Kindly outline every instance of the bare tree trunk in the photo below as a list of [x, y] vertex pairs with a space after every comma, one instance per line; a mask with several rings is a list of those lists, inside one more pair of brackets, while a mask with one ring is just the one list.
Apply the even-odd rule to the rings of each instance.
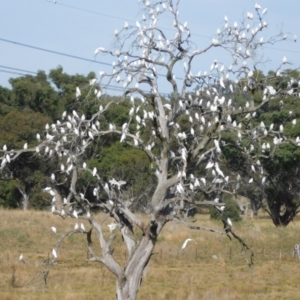
[[271, 211], [271, 216], [273, 223], [276, 227], [284, 227], [288, 225], [294, 218], [296, 214], [296, 209], [289, 207], [288, 207], [283, 214], [280, 214], [280, 211], [272, 210]]
[[22, 188], [20, 181], [18, 181], [18, 189], [19, 191], [22, 195], [23, 199], [22, 204], [23, 210], [27, 210], [29, 206], [29, 193], [27, 193], [25, 189]]
[[23, 210], [28, 210], [29, 204], [29, 195], [25, 193], [21, 195], [23, 195], [22, 207], [23, 205]]
[[156, 242], [156, 238], [154, 239], [148, 236], [144, 236], [140, 243], [129, 259], [125, 269], [124, 275], [122, 278], [118, 278], [117, 280], [116, 299], [121, 300], [135, 300], [137, 296], [138, 290], [141, 284], [143, 272], [149, 261], [151, 257]]
[[[283, 194], [276, 195], [276, 198], [272, 195], [268, 195], [267, 199], [269, 216], [270, 215], [271, 217], [273, 222], [276, 227], [284, 227], [288, 225], [293, 220], [297, 213], [298, 206], [294, 203], [293, 198], [291, 195], [287, 195], [282, 193]], [[285, 199], [282, 202], [281, 198]]]

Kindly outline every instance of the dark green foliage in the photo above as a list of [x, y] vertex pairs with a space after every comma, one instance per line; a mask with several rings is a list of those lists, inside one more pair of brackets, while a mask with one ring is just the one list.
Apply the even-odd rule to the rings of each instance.
[[11, 90], [8, 89], [0, 86], [0, 114], [1, 116], [6, 114], [13, 110], [14, 108], [12, 105], [12, 94]]
[[26, 75], [27, 76], [11, 79], [9, 81], [12, 86], [12, 100], [14, 108], [24, 112], [30, 110], [36, 112], [42, 113], [49, 116], [53, 119], [56, 119], [60, 114], [60, 102], [58, 96], [56, 92], [50, 84], [47, 79], [46, 75], [43, 71], [39, 71], [36, 76]]
[[[98, 110], [99, 102], [96, 98], [94, 94], [94, 89], [97, 88], [99, 89], [98, 86], [91, 87], [89, 84], [89, 80], [96, 78], [96, 74], [94, 72], [90, 72], [87, 76], [79, 75], [81, 74], [70, 75], [64, 72], [62, 67], [58, 66], [57, 68], [50, 70], [49, 75], [49, 80], [55, 85], [60, 105], [60, 114], [64, 111], [70, 111], [74, 109], [80, 114], [84, 113], [89, 119], [95, 110], [95, 105]], [[75, 96], [76, 86], [81, 90], [81, 96], [77, 100]], [[88, 102], [83, 101], [88, 95], [90, 99]], [[95, 101], [91, 101], [92, 99]]]
[[233, 200], [229, 199], [226, 201], [226, 205], [222, 215], [222, 219], [227, 220], [225, 219], [229, 218], [233, 221], [238, 222], [236, 221], [241, 221], [240, 212], [240, 211], [237, 205]]
[[130, 107], [131, 107], [129, 102], [127, 101], [123, 101], [125, 102], [122, 102], [117, 105], [111, 105], [110, 109], [105, 113], [106, 120], [109, 122], [113, 123], [117, 126], [122, 126], [123, 124], [128, 122], [128, 114]]
[[220, 220], [221, 218], [220, 212], [213, 206], [209, 206], [209, 211], [210, 217], [211, 219]]
[[46, 124], [51, 122], [50, 118], [42, 114], [34, 112], [26, 112], [12, 111], [0, 119], [0, 145], [7, 145], [8, 149], [15, 148], [22, 148], [25, 142], [27, 142], [29, 146], [34, 146], [36, 143], [36, 134], [38, 133], [43, 134], [43, 130]]
[[150, 169], [150, 162], [148, 156], [142, 151], [138, 149], [132, 148], [118, 142], [116, 142], [110, 146], [103, 148], [99, 156], [98, 162], [96, 165], [94, 160], [90, 161], [90, 165], [93, 166], [95, 165], [100, 170], [102, 178], [106, 181], [113, 178], [117, 180], [125, 180], [132, 189], [131, 194], [135, 196], [139, 195], [141, 193], [147, 189], [147, 187], [153, 183], [153, 170]]
[[[253, 190], [260, 190], [260, 199], [266, 198], [268, 206], [267, 209], [275, 225], [287, 225], [297, 213], [299, 194], [299, 185], [300, 149], [295, 145], [286, 142], [278, 145], [274, 151], [273, 137], [279, 138], [284, 136], [291, 140], [295, 141], [296, 137], [300, 135], [300, 126], [299, 122], [300, 114], [300, 101], [298, 97], [294, 97], [283, 93], [282, 96], [262, 106], [256, 113], [256, 115], [246, 119], [241, 109], [241, 114], [236, 116], [237, 123], [241, 122], [249, 128], [249, 131], [254, 128], [258, 129], [262, 121], [265, 124], [268, 136], [267, 142], [271, 144], [272, 152], [262, 149], [263, 142], [254, 142], [250, 136], [243, 136], [242, 140], [237, 142], [236, 136], [229, 131], [223, 134], [222, 140], [226, 141], [226, 146], [222, 148], [226, 164], [231, 170], [238, 171], [242, 177], [237, 193], [246, 195]], [[263, 86], [271, 85], [278, 91], [290, 85], [294, 93], [299, 94], [298, 90], [299, 72], [286, 70], [280, 77], [276, 76], [274, 72], [270, 72], [269, 80], [265, 81], [263, 74], [259, 74], [260, 81]], [[267, 184], [262, 185], [258, 172], [251, 172], [251, 165], [255, 165], [256, 170], [260, 172], [259, 167], [256, 163], [258, 158], [265, 171], [264, 175], [267, 180]], [[253, 95], [254, 103], [260, 104], [263, 97], [263, 89], [257, 89]], [[255, 188], [249, 186], [248, 182], [250, 178], [254, 179]], [[284, 134], [279, 134], [279, 128], [282, 124], [284, 128]], [[251, 152], [248, 152], [252, 143], [255, 149]], [[292, 119], [297, 119], [296, 126], [291, 123]], [[273, 131], [268, 132], [272, 123]], [[291, 84], [291, 78], [294, 78], [294, 84]], [[258, 203], [260, 208], [262, 203]]]
[[229, 199], [225, 201], [225, 208], [221, 216], [220, 212], [215, 208], [216, 207], [210, 206], [209, 211], [211, 219], [215, 219], [220, 220], [222, 219], [225, 220], [228, 218], [232, 219], [231, 220], [236, 222], [241, 221], [240, 213], [239, 209], [237, 205], [233, 200]]
[[[0, 147], [7, 145], [8, 150], [16, 148], [23, 148], [24, 143], [28, 143], [28, 147], [33, 147], [37, 144], [36, 135], [38, 133], [42, 136], [46, 134], [44, 130], [46, 122], [50, 124], [60, 117], [64, 110], [72, 111], [75, 107], [80, 115], [82, 103], [86, 114], [93, 110], [95, 106], [99, 107], [99, 101], [92, 101], [87, 104], [83, 101], [77, 101], [75, 95], [76, 85], [82, 89], [82, 97], [86, 96], [88, 92], [92, 91], [89, 85], [89, 80], [95, 78], [95, 74], [91, 72], [88, 76], [76, 75], [72, 76], [62, 72], [62, 68], [58, 68], [50, 71], [50, 80], [45, 73], [40, 70], [36, 76], [29, 75], [9, 80], [13, 89], [0, 88], [0, 124]], [[23, 192], [30, 196], [31, 207], [42, 208], [48, 205], [45, 201], [45, 195], [39, 191], [46, 185], [47, 178], [57, 167], [54, 160], [52, 165], [32, 153], [22, 155], [15, 161], [9, 165], [6, 174], [2, 174], [5, 179], [12, 178], [17, 179]], [[10, 206], [14, 207], [22, 202], [22, 196], [16, 187], [17, 185], [8, 185], [1, 181], [0, 188], [10, 194], [14, 194], [14, 198], [12, 202], [10, 196], [4, 197], [2, 205]], [[49, 80], [55, 83], [57, 88], [56, 90]], [[94, 153], [86, 153], [91, 157]], [[91, 150], [97, 151], [97, 147]]]
[[43, 192], [42, 191], [43, 186], [39, 185], [37, 185], [32, 189], [30, 199], [30, 208], [41, 210], [47, 209], [48, 211], [51, 206], [51, 200], [49, 200], [49, 195], [48, 195]]
[[7, 181], [0, 180], [0, 207], [11, 208], [16, 208], [19, 206], [19, 202], [18, 200], [20, 197], [19, 193], [17, 190], [17, 182], [13, 180]]
[[[16, 148], [22, 148], [25, 143], [28, 143], [28, 147], [33, 147], [37, 144], [36, 135], [38, 133], [43, 134], [42, 131], [46, 123], [51, 122], [51, 119], [39, 113], [28, 111], [30, 112], [23, 113], [19, 111], [12, 111], [0, 119], [0, 145], [7, 145], [8, 150]], [[9, 192], [14, 194], [13, 206], [19, 205], [22, 201], [22, 195], [16, 188], [19, 183], [20, 188], [27, 194], [30, 195], [34, 194], [33, 187], [38, 186], [41, 191], [41, 185], [45, 180], [45, 176], [49, 167], [49, 163], [45, 164], [43, 160], [34, 155], [34, 153], [23, 153], [17, 160], [13, 161], [7, 166], [6, 173], [0, 175], [6, 179], [11, 178], [17, 180], [18, 184], [9, 186], [13, 189]], [[0, 181], [0, 189], [6, 187], [5, 181]], [[7, 199], [7, 203], [12, 203], [9, 197]]]

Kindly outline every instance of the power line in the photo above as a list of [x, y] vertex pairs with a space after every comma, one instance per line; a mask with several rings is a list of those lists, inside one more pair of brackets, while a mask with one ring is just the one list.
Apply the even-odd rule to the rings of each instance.
[[[129, 21], [123, 18], [110, 15], [97, 12], [85, 9], [79, 8], [74, 6], [63, 4], [57, 2], [56, 5], [58, 5], [74, 9], [90, 13], [100, 15], [107, 17], [116, 19], [125, 21]], [[47, 2], [49, 2], [48, 0]]]
[[[69, 8], [75, 9], [77, 10], [86, 12], [103, 16], [110, 18], [116, 19], [124, 21], [128, 21], [132, 23], [135, 23], [135, 20], [132, 20], [123, 18], [97, 12], [81, 8], [69, 5], [63, 4], [57, 2], [54, 4], [62, 6]], [[198, 34], [197, 33], [192, 35], [196, 36], [203, 37], [210, 39], [212, 38], [209, 36]], [[166, 30], [175, 31], [174, 29], [163, 27], [159, 27]], [[48, 0], [45, 1], [49, 2]]]
[[1, 41], [17, 45], [21, 46], [38, 50], [55, 54], [68, 57], [77, 59], [91, 62], [99, 64], [111, 66], [111, 64], [94, 60], [89, 59], [73, 55], [64, 53], [57, 51], [47, 49], [39, 47], [26, 44], [10, 40], [6, 39], [0, 38], [0, 42]]
[[37, 74], [37, 72], [30, 71], [16, 68], [4, 66], [2, 65], [0, 65], [1, 69], [2, 68], [13, 70], [19, 71], [27, 73]]
[[[35, 72], [22, 69], [5, 66], [0, 65], [0, 68], [5, 68], [6, 69], [19, 71], [25, 73], [13, 72], [15, 71], [2, 70], [0, 69], [0, 72], [17, 75], [26, 76], [24, 75], [29, 75], [28, 73], [37, 75], [39, 73]], [[118, 91], [123, 92], [124, 90], [123, 88], [119, 86], [109, 85], [104, 85], [103, 89], [104, 88], [106, 90]], [[166, 93], [161, 92], [160, 94], [163, 95], [168, 96], [168, 94]]]
[[[0, 38], [0, 42], [1, 41], [13, 44], [30, 48], [37, 50], [51, 53], [59, 55], [65, 56], [76, 59], [87, 61], [104, 65], [111, 66], [111, 64], [99, 61], [89, 59], [69, 54], [63, 53], [61, 52], [48, 49], [35, 46], [22, 43], [6, 39]], [[34, 72], [26, 70], [15, 68], [3, 66], [0, 65], [0, 67], [22, 72], [34, 74], [37, 74], [37, 72]], [[10, 71], [1, 70], [1, 72], [24, 76], [24, 74]], [[282, 51], [286, 50], [282, 49], [271, 47], [266, 47], [264, 48]], [[300, 53], [300, 51], [287, 50], [287, 51], [296, 53]], [[120, 87], [115, 86], [115, 88], [119, 88], [121, 92], [122, 88]], [[183, 80], [183, 78], [177, 77], [178, 80]], [[157, 75], [160, 76], [164, 76], [166, 75], [160, 74]], [[169, 95], [166, 93], [162, 93], [160, 94]], [[107, 89], [111, 89], [108, 86]]]
[[[24, 76], [29, 75], [29, 74], [17, 72], [5, 70], [0, 69], [0, 72], [5, 73], [16, 75]], [[113, 86], [109, 85], [110, 86], [106, 86], [104, 89], [108, 90], [117, 91], [122, 91], [122, 88], [117, 86]], [[3, 66], [0, 66], [1, 67], [8, 68], [6, 69], [11, 69], [20, 70], [22, 72], [26, 72], [34, 74], [38, 74], [35, 72], [33, 72], [20, 69], [7, 67]]]
[[[56, 5], [58, 5], [86, 12], [94, 14], [101, 15], [106, 17], [130, 22], [135, 23], [135, 21], [111, 15], [105, 14], [98, 12], [77, 7], [69, 5], [63, 4], [56, 2]], [[284, 49], [270, 47], [266, 47], [264, 48], [274, 50], [281, 51], [295, 53], [300, 53], [300, 51]], [[211, 39], [211, 36], [204, 35], [196, 33], [191, 34], [194, 36], [196, 36], [203, 37], [209, 39]], [[163, 27], [159, 27], [166, 30], [175, 31], [177, 30], [169, 28]], [[45, 1], [49, 2], [48, 0]]]
[[[76, 59], [84, 60], [87, 61], [104, 65], [111, 66], [111, 64], [94, 60], [89, 59], [69, 54], [63, 53], [56, 51], [47, 49], [22, 43], [1, 38], [0, 37], [0, 41], [11, 43], [20, 46], [22, 46], [35, 49], [36, 50], [38, 50], [52, 53], [69, 57]], [[162, 76], [164, 77], [166, 75], [160, 74], [158, 74], [158, 76]], [[179, 80], [183, 80], [183, 78], [178, 77], [177, 79]]]
[[294, 50], [283, 49], [272, 47], [266, 47], [264, 48], [278, 51], [289, 52], [296, 53], [300, 53], [300, 51]]
[[[98, 12], [93, 11], [86, 9], [81, 8], [73, 6], [60, 3], [56, 2], [55, 5], [58, 5], [63, 6], [69, 8], [75, 9], [77, 10], [86, 12], [98, 15], [104, 16], [110, 18], [116, 19], [124, 21], [128, 21], [134, 23], [136, 22], [134, 20], [126, 19], [124, 18], [111, 15], [105, 14]], [[204, 37], [209, 39], [212, 37], [208, 36], [199, 34], [195, 33], [197, 34], [192, 34], [195, 36]], [[164, 27], [160, 27], [160, 28], [172, 31], [176, 31], [173, 29]], [[51, 2], [47, 0], [45, 0], [48, 2]]]
[[15, 72], [13, 71], [1, 70], [0, 68], [0, 72], [5, 73], [17, 75], [23, 76], [27, 75], [27, 74]]

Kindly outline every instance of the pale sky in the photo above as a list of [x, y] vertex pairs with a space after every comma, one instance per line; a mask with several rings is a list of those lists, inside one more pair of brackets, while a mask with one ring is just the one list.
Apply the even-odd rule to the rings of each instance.
[[[56, 5], [50, 0], [0, 0], [0, 86], [10, 87], [9, 78], [20, 76], [6, 72], [26, 73], [15, 69], [33, 72], [40, 70], [48, 71], [61, 65], [67, 74], [88, 74], [91, 70], [98, 74], [102, 70], [110, 70], [110, 66], [104, 65], [112, 62], [108, 56], [98, 56], [97, 61], [103, 64], [76, 59], [27, 47], [21, 46], [23, 44], [92, 60], [95, 49], [101, 46], [108, 48], [113, 47], [114, 30], [123, 28], [125, 20], [134, 25], [137, 19], [141, 21], [140, 6], [138, 0], [57, 0]], [[229, 18], [229, 23], [240, 22], [247, 11], [254, 11], [255, 1], [249, 0], [182, 0], [179, 10], [179, 17], [183, 23], [187, 21], [192, 34], [193, 40], [199, 47], [210, 43], [218, 28], [222, 26], [225, 14]], [[300, 1], [296, 0], [277, 1], [273, 0], [258, 1], [262, 8], [269, 8], [265, 19], [268, 23], [268, 36], [277, 33], [281, 30], [289, 34], [289, 40], [266, 48], [263, 59], [267, 62], [261, 66], [266, 71], [277, 67], [285, 55], [294, 67], [300, 66]], [[208, 70], [214, 59], [223, 59], [213, 56], [217, 53], [206, 54], [199, 68], [203, 71]], [[164, 27], [172, 31], [172, 19], [165, 21]], [[295, 44], [292, 40], [295, 34], [299, 37], [299, 41]], [[170, 92], [166, 86], [164, 92]]]

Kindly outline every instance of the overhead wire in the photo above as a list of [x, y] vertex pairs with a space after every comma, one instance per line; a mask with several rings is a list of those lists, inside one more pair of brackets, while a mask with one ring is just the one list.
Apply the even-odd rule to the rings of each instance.
[[[111, 15], [93, 11], [91, 10], [81, 8], [70, 5], [63, 4], [58, 2], [56, 2], [55, 5], [58, 5], [63, 6], [69, 8], [75, 9], [81, 11], [104, 16], [109, 18], [118, 19], [124, 21], [131, 22], [135, 24], [136, 21], [127, 19], [124, 18]], [[300, 51], [294, 50], [284, 49], [273, 47], [266, 47], [264, 48], [269, 49], [279, 51], [295, 53], [300, 53]], [[211, 36], [201, 34], [197, 33], [193, 33], [193, 36], [197, 36], [202, 37], [209, 39], [211, 39]], [[160, 28], [173, 31], [175, 31], [174, 29], [163, 27]], [[45, 1], [49, 2], [48, 0]]]
[[35, 49], [41, 51], [47, 52], [59, 55], [77, 59], [95, 63], [105, 65], [111, 66], [111, 64], [90, 59], [81, 57], [79, 56], [69, 54], [61, 52], [48, 49], [22, 43], [15, 41], [10, 40], [2, 38], [0, 38], [0, 42], [1, 41], [17, 45], [29, 48]]
[[[112, 66], [110, 65], [112, 64], [101, 61], [97, 61], [95, 58], [94, 60], [62, 52], [44, 48], [15, 41], [10, 40], [8, 39], [0, 38], [0, 42], [1, 41], [29, 48], [54, 54], [72, 58], [75, 59], [86, 61], [98, 64], [106, 65], [107, 66]], [[56, 2], [55, 5], [58, 5], [90, 13], [101, 15], [107, 17], [127, 21], [129, 20], [120, 17], [114, 16], [107, 14], [97, 12], [73, 6], [60, 3]], [[265, 47], [266, 49], [270, 49], [278, 51], [283, 51], [287, 52], [300, 53], [300, 51], [283, 49], [278, 48], [274, 47]], [[211, 38], [210, 37], [198, 34], [193, 34], [195, 35], [207, 38]], [[23, 75], [23, 74], [15, 72], [16, 73], [10, 72], [11, 74]], [[12, 70], [19, 71], [21, 71], [15, 68], [12, 68]], [[9, 73], [8, 71], [7, 71], [3, 70], [0, 72]], [[182, 80], [184, 79], [180, 77], [176, 79]], [[164, 28], [164, 29], [173, 30], [173, 29], [168, 28]], [[162, 74], [157, 74], [160, 76], [165, 76]], [[133, 22], [135, 21], [130, 20], [128, 21]], [[27, 73], [33, 73], [29, 71], [28, 71]], [[37, 74], [34, 71], [33, 74]], [[48, 2], [50, 1], [45, 0]]]
[[[90, 13], [100, 15], [107, 17], [121, 20], [126, 21], [126, 19], [119, 17], [114, 16], [106, 14], [93, 11], [81, 8], [80, 8], [73, 6], [64, 4], [57, 2], [54, 4], [58, 5], [74, 9]], [[48, 0], [47, 2], [49, 2]]]
[[300, 51], [294, 50], [283, 49], [274, 47], [267, 47], [267, 46], [264, 48], [278, 51], [287, 52], [296, 53], [300, 53]]
[[[133, 23], [135, 24], [136, 21], [128, 19], [123, 18], [121, 17], [113, 16], [108, 14], [104, 14], [99, 12], [92, 11], [90, 10], [77, 7], [56, 2], [55, 5], [58, 5], [63, 6], [69, 8], [75, 9], [77, 10], [86, 12], [103, 16], [110, 18], [116, 19]], [[195, 33], [197, 34], [193, 34], [193, 35], [201, 37], [209, 38], [210, 39], [212, 37], [208, 36], [199, 34]], [[160, 28], [167, 30], [174, 31], [174, 29], [163, 27]], [[49, 2], [48, 0], [45, 1]]]
[[[7, 66], [0, 65], [0, 68], [8, 69], [9, 70], [4, 70], [0, 69], [0, 72], [11, 74], [19, 75], [23, 76], [33, 74], [37, 75], [38, 73], [39, 72], [30, 71], [18, 68], [11, 67]], [[106, 85], [105, 84], [104, 89], [115, 91], [119, 91], [122, 92], [124, 91], [123, 87], [119, 86], [112, 85], [110, 84], [111, 85]], [[168, 94], [166, 93], [161, 92], [160, 94], [163, 95], [168, 96]], [[14, 71], [8, 71], [10, 70], [16, 70]], [[14, 72], [16, 71], [21, 71], [19, 72]], [[24, 73], [19, 73], [22, 72]]]
[[0, 72], [3, 73], [11, 74], [23, 76], [27, 74], [12, 71], [2, 70], [0, 68]]
[[[4, 39], [0, 37], [0, 41], [1, 41], [14, 44], [20, 46], [22, 46], [30, 48], [41, 51], [53, 53], [59, 55], [66, 56], [71, 58], [78, 59], [91, 62], [109, 66], [111, 66], [111, 64], [100, 61], [94, 60], [89, 59], [73, 55], [64, 53], [61, 52], [48, 49], [35, 46], [14, 41], [6, 39]], [[179, 80], [183, 80], [183, 78], [178, 77], [177, 79]], [[166, 75], [160, 74], [156, 74], [159, 76], [164, 76]]]
[[16, 68], [6, 66], [0, 65], [0, 68], [3, 68], [12, 70], [16, 71], [20, 71], [28, 73], [37, 74], [37, 72], [30, 71]]

